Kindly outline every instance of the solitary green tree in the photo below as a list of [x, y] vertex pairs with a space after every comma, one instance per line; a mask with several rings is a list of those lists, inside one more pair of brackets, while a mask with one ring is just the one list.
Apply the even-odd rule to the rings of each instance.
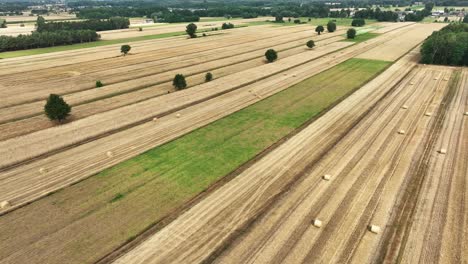
[[309, 40], [309, 42], [308, 40], [306, 44], [308, 48], [313, 48], [315, 46], [315, 42], [313, 40]]
[[196, 38], [197, 36], [196, 34], [197, 28], [196, 24], [192, 23], [188, 24], [186, 28], [186, 32], [190, 37], [191, 38]]
[[40, 32], [44, 30], [44, 27], [46, 23], [44, 18], [42, 16], [38, 16], [36, 23], [38, 33], [39, 32]]
[[354, 39], [356, 35], [356, 30], [353, 28], [351, 28], [347, 30], [347, 38], [350, 39]]
[[188, 86], [187, 85], [184, 75], [180, 74], [176, 74], [173, 81], [173, 86], [178, 90], [184, 89]]
[[45, 113], [48, 118], [53, 121], [57, 120], [57, 121], [61, 122], [66, 119], [66, 118], [69, 114], [71, 111], [71, 106], [66, 103], [63, 99], [63, 98], [58, 95], [54, 94], [50, 94], [50, 95], [44, 107]]
[[328, 32], [332, 32], [336, 31], [337, 26], [335, 25], [337, 24], [332, 21], [329, 21], [327, 24], [327, 30]]
[[322, 31], [323, 32], [324, 31], [324, 27], [321, 25], [320, 25], [316, 27], [315, 31], [320, 35]]
[[124, 56], [128, 54], [128, 53], [131, 49], [131, 46], [129, 45], [122, 45], [121, 48], [121, 52]]
[[210, 82], [213, 78], [213, 76], [211, 72], [208, 72], [207, 74], [206, 72], [205, 79], [206, 82]]
[[265, 56], [268, 62], [270, 62], [270, 63], [276, 60], [277, 60], [278, 56], [276, 51], [273, 49], [268, 49], [265, 54]]

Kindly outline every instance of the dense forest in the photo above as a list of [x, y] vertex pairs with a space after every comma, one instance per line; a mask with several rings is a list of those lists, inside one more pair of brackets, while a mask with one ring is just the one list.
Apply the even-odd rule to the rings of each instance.
[[[468, 23], [451, 23], [439, 31], [435, 32], [425, 40], [421, 48], [421, 62], [428, 64], [453, 65], [461, 65], [468, 66]], [[466, 21], [468, 22], [468, 17], [465, 17]]]

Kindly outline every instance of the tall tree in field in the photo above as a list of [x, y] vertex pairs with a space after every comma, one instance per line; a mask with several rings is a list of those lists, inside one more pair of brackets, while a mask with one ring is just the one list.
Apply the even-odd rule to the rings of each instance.
[[350, 28], [349, 30], [348, 28], [347, 34], [347, 38], [350, 39], [354, 39], [356, 35], [356, 30], [354, 28]]
[[48, 98], [45, 106], [44, 107], [45, 113], [47, 117], [51, 120], [60, 122], [66, 119], [66, 118], [69, 114], [71, 111], [71, 106], [68, 105], [63, 99], [63, 98], [58, 95], [54, 94], [50, 94], [49, 98]]
[[309, 40], [306, 44], [308, 48], [312, 48], [316, 45], [315, 44], [313, 40]]
[[332, 32], [336, 31], [337, 26], [335, 25], [337, 24], [332, 21], [329, 21], [327, 24], [327, 31], [331, 33]]
[[324, 31], [324, 27], [321, 25], [320, 25], [316, 27], [315, 31], [320, 35], [322, 31], [323, 32]]
[[124, 56], [128, 54], [128, 53], [131, 49], [131, 46], [129, 45], [122, 45], [121, 48], [121, 52]]
[[177, 74], [174, 78], [173, 82], [173, 86], [178, 90], [184, 89], [188, 86], [187, 85], [184, 75], [180, 74]]
[[197, 28], [196, 24], [192, 23], [188, 24], [186, 28], [186, 32], [190, 37], [191, 38], [196, 38], [197, 36], [196, 34]]
[[277, 60], [278, 56], [277, 57], [277, 53], [274, 49], [270, 49], [266, 51], [265, 56], [268, 62], [270, 62], [270, 63], [276, 60]]
[[44, 18], [42, 16], [38, 16], [36, 24], [37, 28], [38, 33], [39, 32], [42, 32], [44, 29], [46, 23]]

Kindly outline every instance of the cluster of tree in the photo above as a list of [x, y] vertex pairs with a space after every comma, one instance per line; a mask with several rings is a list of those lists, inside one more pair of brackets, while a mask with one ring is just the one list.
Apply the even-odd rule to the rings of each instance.
[[352, 20], [351, 26], [356, 27], [360, 27], [365, 25], [365, 20], [361, 18], [356, 18]]
[[117, 17], [113, 17], [109, 19], [105, 20], [96, 20], [98, 19], [80, 21], [74, 22], [46, 22], [43, 17], [38, 17], [37, 22], [37, 32], [53, 31], [76, 30], [91, 30], [98, 31], [109, 30], [129, 28], [130, 22], [128, 18]]
[[413, 21], [418, 22], [416, 21], [421, 21], [426, 17], [432, 14], [431, 13], [431, 12], [435, 4], [430, 2], [425, 4], [425, 8], [421, 10], [419, 10], [413, 13], [407, 14], [405, 17], [405, 21]]
[[354, 18], [367, 19], [375, 19], [379, 21], [383, 21], [396, 22], [398, 19], [398, 15], [396, 12], [390, 11], [383, 11], [382, 12], [380, 8], [373, 9], [371, 8], [367, 8], [367, 9], [360, 10], [355, 12], [354, 17]]
[[439, 31], [435, 32], [425, 40], [421, 48], [421, 62], [428, 64], [455, 65], [461, 65], [468, 66], [468, 23], [451, 23]]
[[228, 6], [222, 6], [210, 8], [206, 8], [194, 11], [194, 14], [201, 17], [230, 17], [255, 18], [259, 16], [265, 16], [270, 14], [270, 11], [267, 9], [257, 7], [245, 6], [236, 6], [230, 5]]
[[222, 28], [223, 30], [230, 29], [231, 29], [235, 27], [234, 24], [230, 23], [224, 23], [222, 24]]
[[48, 47], [62, 45], [67, 45], [77, 43], [90, 42], [99, 40], [100, 36], [93, 30], [58, 30], [60, 31], [46, 32], [34, 32], [29, 35], [20, 35], [15, 37], [11, 36], [0, 36], [0, 52], [18, 50], [22, 50], [27, 49]]
[[27, 9], [31, 4], [30, 2], [24, 1], [17, 1], [13, 2], [3, 1], [1, 2], [0, 3], [0, 15], [22, 15], [22, 11]]
[[334, 18], [346, 18], [350, 16], [351, 12], [352, 11], [348, 8], [349, 9], [344, 9], [344, 8], [339, 11], [330, 11], [329, 16], [329, 17]]
[[154, 20], [156, 22], [177, 23], [182, 22], [198, 22], [200, 19], [200, 17], [189, 10], [172, 10], [171, 12], [167, 11], [168, 12], [161, 12], [153, 13], [151, 16]]
[[31, 12], [32, 14], [39, 15], [44, 15], [49, 13], [50, 12], [46, 9], [32, 9]]
[[158, 6], [147, 6], [143, 7], [135, 7], [131, 8], [127, 7], [109, 7], [89, 8], [77, 9], [77, 17], [84, 19], [108, 19], [112, 17], [148, 17], [148, 18], [152, 17], [152, 14], [163, 12], [168, 12], [167, 8], [162, 7]]
[[330, 11], [329, 7], [322, 3], [313, 3], [300, 5], [291, 3], [290, 3], [272, 8], [270, 15], [277, 17], [292, 17], [296, 18], [301, 17], [317, 17], [324, 18], [329, 16]]

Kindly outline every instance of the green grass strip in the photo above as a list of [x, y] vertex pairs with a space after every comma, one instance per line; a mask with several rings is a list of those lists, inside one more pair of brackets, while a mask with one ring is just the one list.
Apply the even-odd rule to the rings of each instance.
[[376, 37], [382, 34], [374, 33], [370, 33], [369, 32], [365, 33], [356, 35], [354, 39], [346, 39], [342, 41], [345, 41], [358, 43], [363, 42]]
[[[129, 239], [136, 236], [151, 225], [185, 203], [208, 187], [308, 121], [336, 102], [360, 87], [387, 67], [390, 62], [360, 59], [351, 59], [259, 102], [192, 132], [180, 138], [153, 149], [78, 183], [13, 212], [0, 219], [0, 225], [13, 232], [26, 232], [27, 234], [11, 233], [11, 239], [25, 239], [24, 234], [34, 240], [41, 236], [36, 234], [39, 230], [31, 231], [30, 226], [38, 226], [48, 231], [50, 241], [60, 241], [67, 240], [67, 243], [50, 245], [39, 253], [48, 255], [48, 249], [61, 251], [61, 255], [51, 254], [65, 259], [54, 259], [56, 263], [72, 260], [76, 263], [93, 262]], [[60, 225], [51, 221], [60, 215]], [[18, 216], [22, 221], [14, 221]]]

